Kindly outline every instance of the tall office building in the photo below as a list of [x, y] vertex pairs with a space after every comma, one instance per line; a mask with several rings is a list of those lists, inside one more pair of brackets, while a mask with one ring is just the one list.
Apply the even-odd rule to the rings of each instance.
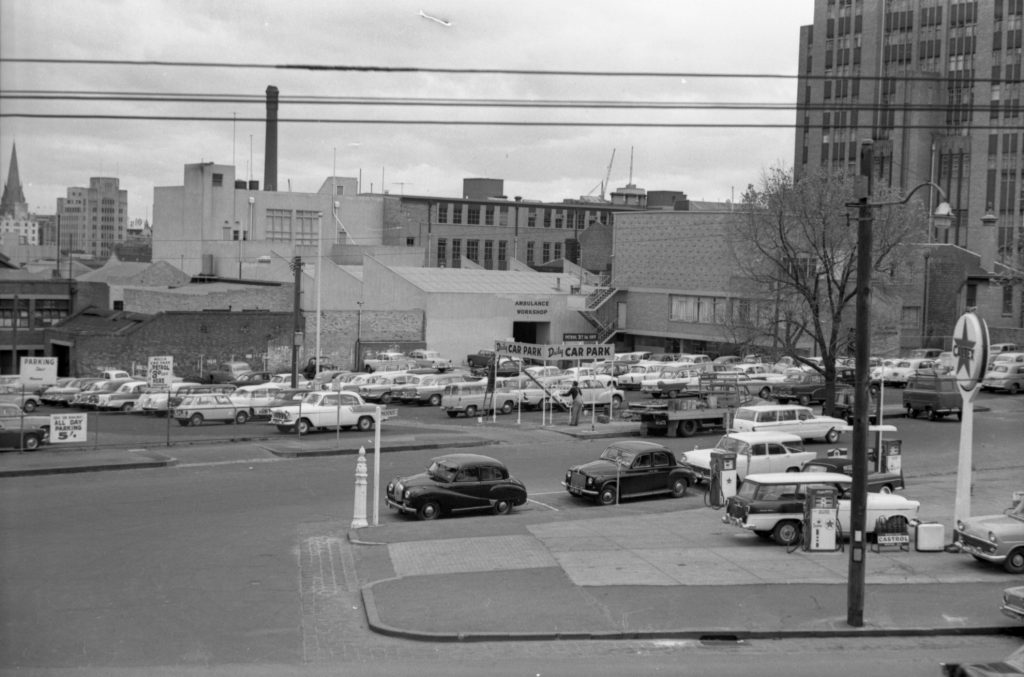
[[[859, 142], [872, 138], [875, 183], [907, 191], [931, 180], [944, 190], [956, 216], [950, 229], [931, 233], [929, 241], [954, 244], [979, 254], [982, 268], [991, 272], [1003, 262], [1014, 266], [1022, 234], [1021, 217], [1024, 206], [1022, 171], [1024, 119], [1021, 114], [1022, 68], [1022, 0], [815, 0], [813, 25], [801, 27], [795, 165], [797, 177], [818, 167], [857, 169]], [[941, 200], [938, 192], [923, 188], [918, 193], [935, 205]], [[997, 218], [982, 222], [988, 212]]]
[[68, 187], [66, 197], [57, 199], [57, 211], [59, 222], [59, 250], [88, 254], [101, 259], [106, 259], [113, 252], [115, 244], [125, 241], [127, 221], [127, 191], [119, 188], [119, 179], [106, 177], [91, 177], [89, 188], [79, 187]]

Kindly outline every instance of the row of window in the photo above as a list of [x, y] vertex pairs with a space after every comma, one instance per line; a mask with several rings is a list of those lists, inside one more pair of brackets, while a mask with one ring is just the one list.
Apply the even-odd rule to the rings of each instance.
[[[485, 267], [483, 268], [506, 270], [509, 257], [509, 242], [505, 240], [486, 240], [453, 238], [450, 242], [447, 238], [438, 238], [436, 248], [438, 265], [460, 267], [460, 260], [463, 256], [463, 245], [465, 245], [465, 258]], [[526, 241], [526, 264], [531, 265], [556, 260], [563, 258], [563, 242], [540, 242], [540, 259], [537, 258], [537, 243], [533, 241]], [[564, 256], [576, 256], [578, 251], [574, 241], [565, 241]]]
[[69, 313], [69, 306], [70, 302], [66, 299], [18, 299], [15, 307], [15, 299], [0, 299], [0, 327], [10, 329], [16, 326], [20, 329], [34, 329], [54, 325], [66, 318]]
[[[519, 207], [515, 210], [511, 210], [509, 205], [489, 205], [454, 203], [438, 203], [436, 219], [438, 224], [465, 225], [481, 225], [505, 227], [513, 225], [519, 211], [526, 211], [526, 227], [534, 228], [541, 224], [544, 228], [569, 229], [583, 229], [594, 223], [608, 224], [609, 215], [608, 211], [595, 211], [583, 209], [561, 208], [549, 208], [530, 206]], [[516, 211], [510, 222], [510, 214]]]

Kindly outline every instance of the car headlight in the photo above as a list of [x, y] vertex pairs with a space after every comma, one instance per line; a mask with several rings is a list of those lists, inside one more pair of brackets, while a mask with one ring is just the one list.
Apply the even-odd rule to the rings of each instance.
[[411, 489], [407, 489], [403, 492], [402, 497], [403, 495], [403, 500], [408, 500], [412, 497], [412, 493], [413, 493]]
[[957, 520], [956, 525], [956, 529], [957, 531], [962, 533], [965, 531], [965, 527], [964, 523], [960, 520]]
[[594, 478], [592, 477], [587, 477], [586, 485], [589, 486], [593, 486], [594, 482]]
[[565, 476], [565, 478], [567, 482], [571, 480], [571, 476], [572, 474], [571, 470], [567, 470]]
[[988, 531], [988, 539], [991, 543], [996, 544], [998, 544], [998, 539], [995, 533], [990, 531], [989, 533]]

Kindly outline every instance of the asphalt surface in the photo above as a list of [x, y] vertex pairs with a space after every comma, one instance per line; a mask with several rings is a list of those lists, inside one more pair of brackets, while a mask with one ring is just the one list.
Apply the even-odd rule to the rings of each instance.
[[[851, 626], [848, 585], [849, 551], [815, 552], [780, 547], [720, 521], [722, 513], [704, 505], [704, 490], [696, 487], [680, 500], [680, 510], [648, 515], [639, 501], [575, 514], [531, 509], [529, 504], [507, 516], [452, 518], [431, 523], [428, 539], [423, 524], [409, 518], [359, 529], [317, 543], [303, 564], [310, 572], [311, 622], [318, 623], [315, 599], [326, 577], [342, 575], [359, 586], [369, 627], [385, 635], [441, 642], [602, 638], [694, 638], [729, 641], [751, 638], [878, 635], [1024, 634], [1024, 627], [999, 613], [1002, 588], [1024, 584], [1024, 579], [959, 553], [916, 551], [913, 528], [909, 548], [873, 548], [866, 554], [863, 623]], [[49, 447], [33, 452], [0, 454], [0, 477], [178, 465], [190, 448], [55, 450]], [[475, 429], [434, 426], [406, 435], [385, 436], [381, 452], [408, 449], [478, 447], [496, 442], [494, 436]], [[257, 443], [274, 455], [291, 458], [358, 453], [358, 447], [344, 439], [274, 439]], [[995, 506], [1021, 488], [1019, 478], [994, 471], [975, 474], [975, 506]], [[549, 427], [550, 434], [583, 438], [628, 436], [638, 431], [635, 423]], [[951, 504], [922, 512], [922, 521], [944, 523], [946, 543], [951, 539]]]

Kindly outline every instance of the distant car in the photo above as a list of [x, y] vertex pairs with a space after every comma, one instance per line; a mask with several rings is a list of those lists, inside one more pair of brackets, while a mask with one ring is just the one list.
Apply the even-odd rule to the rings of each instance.
[[270, 382], [274, 376], [272, 372], [265, 370], [260, 370], [256, 371], [249, 371], [240, 374], [231, 382], [238, 387], [247, 386], [251, 386], [258, 385]]
[[42, 403], [47, 405], [68, 407], [74, 396], [93, 383], [99, 381], [99, 378], [89, 377], [91, 378], [76, 378], [68, 379], [63, 381], [59, 380], [57, 384], [44, 390], [40, 397]]
[[16, 404], [26, 412], [32, 412], [41, 405], [41, 400], [38, 394], [19, 385], [15, 384], [0, 385], [0, 402], [12, 403]]
[[228, 395], [231, 401], [240, 409], [246, 410], [249, 418], [267, 418], [271, 417], [270, 405], [274, 400], [281, 389], [280, 384], [267, 383], [256, 385], [240, 386]]
[[981, 390], [1004, 391], [1015, 395], [1024, 389], [1024, 363], [996, 362], [986, 373], [981, 383]]
[[190, 381], [180, 381], [165, 385], [156, 385], [145, 388], [135, 405], [135, 411], [146, 414], [165, 415], [170, 407], [168, 403], [169, 398], [174, 396], [188, 388], [201, 385], [199, 383]]
[[486, 456], [467, 453], [456, 453], [437, 457], [432, 460], [426, 472], [392, 479], [386, 486], [386, 503], [403, 513], [416, 515], [420, 520], [429, 520], [455, 512], [490, 509], [496, 514], [508, 514], [513, 508], [527, 503], [527, 492], [525, 486], [511, 475], [503, 462]]
[[976, 516], [957, 521], [952, 541], [961, 551], [972, 555], [975, 559], [1002, 565], [1007, 572], [1017, 574], [1024, 573], [1024, 500], [1019, 500], [999, 515]]
[[[802, 472], [825, 472], [845, 474], [852, 478], [853, 468], [853, 459], [848, 457], [829, 457], [815, 459], [804, 464]], [[905, 488], [904, 478], [902, 472], [898, 473], [867, 472], [867, 490], [871, 492], [888, 494]]]
[[416, 349], [409, 352], [409, 357], [413, 359], [418, 367], [427, 367], [435, 369], [439, 371], [447, 371], [454, 367], [453, 362], [450, 358], [443, 356], [439, 351], [423, 349]]
[[252, 369], [249, 363], [241, 361], [231, 361], [223, 363], [216, 369], [208, 373], [205, 380], [210, 383], [230, 383], [236, 380], [242, 374], [251, 371]]
[[847, 425], [844, 420], [832, 417], [815, 415], [810, 408], [798, 405], [766, 404], [740, 407], [736, 410], [731, 429], [740, 432], [771, 431], [792, 433], [804, 439], [821, 438], [830, 443], [836, 442]]
[[181, 426], [199, 426], [209, 421], [216, 422], [245, 424], [250, 418], [248, 407], [242, 407], [238, 405], [227, 395], [219, 393], [206, 393], [185, 396], [175, 408], [173, 415]]
[[571, 467], [566, 472], [563, 484], [569, 494], [591, 499], [602, 505], [613, 505], [618, 499], [644, 497], [666, 493], [678, 499], [686, 493], [687, 488], [697, 483], [697, 475], [690, 467], [678, 463], [674, 453], [660, 444], [643, 441], [622, 441], [606, 447], [597, 460]]

